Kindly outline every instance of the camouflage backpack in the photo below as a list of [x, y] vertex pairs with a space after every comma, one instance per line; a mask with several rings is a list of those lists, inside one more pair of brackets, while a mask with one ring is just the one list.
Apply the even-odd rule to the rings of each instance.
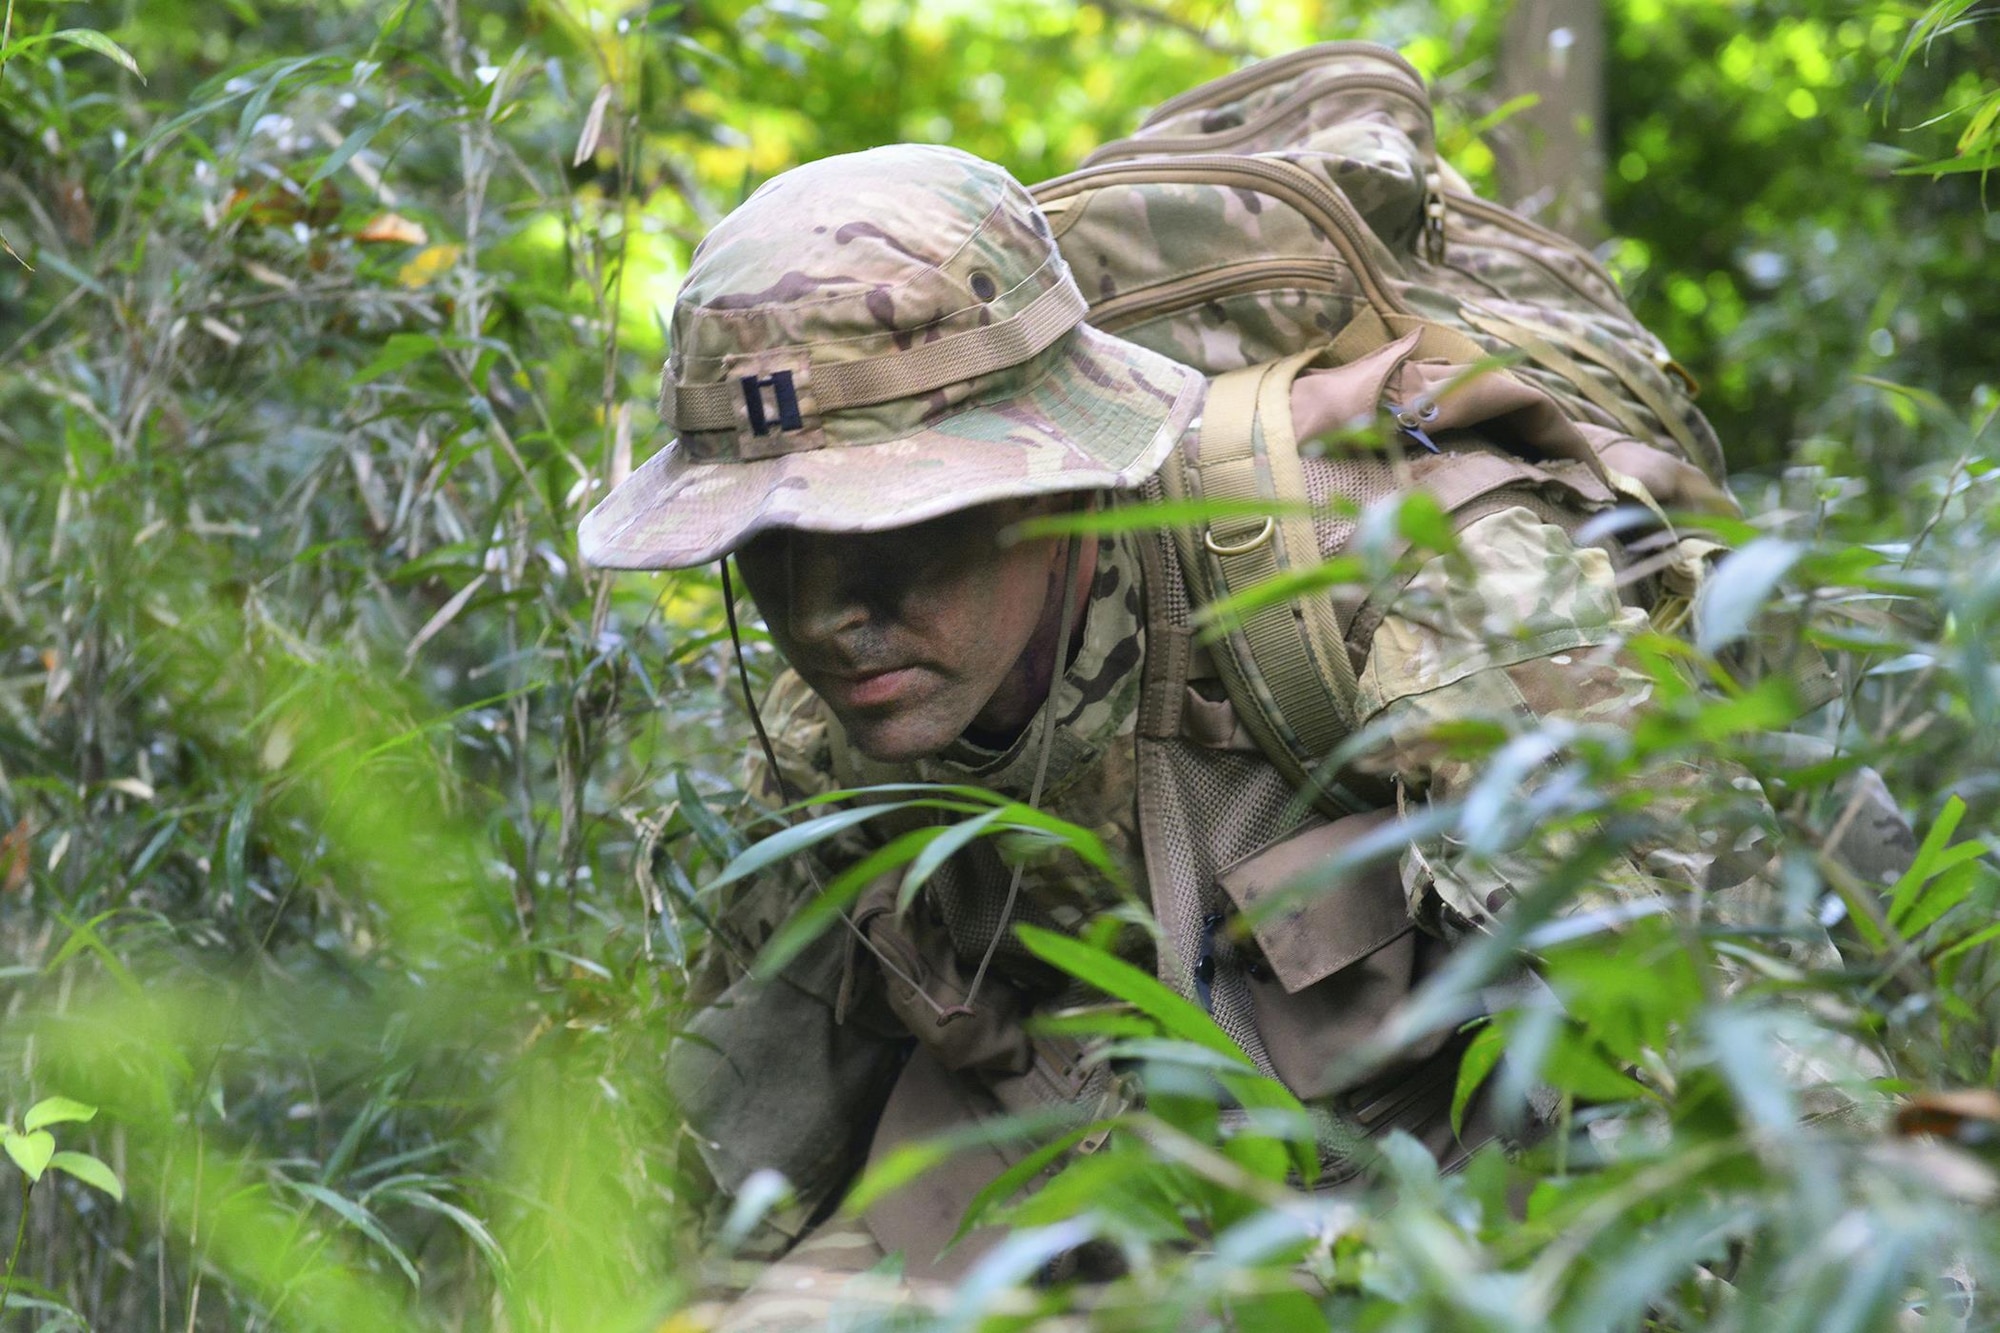
[[[1562, 491], [1544, 516], [1573, 530], [1589, 512], [1630, 499], [1657, 509], [1639, 478], [1681, 475], [1680, 494], [1727, 506], [1720, 443], [1692, 400], [1696, 385], [1627, 308], [1607, 272], [1580, 246], [1474, 194], [1436, 153], [1431, 105], [1421, 76], [1394, 51], [1369, 43], [1335, 41], [1256, 64], [1167, 101], [1130, 137], [1103, 146], [1079, 170], [1033, 188], [1099, 328], [1214, 375], [1197, 457], [1177, 451], [1160, 474], [1168, 497], [1365, 504], [1413, 481], [1403, 461], [1301, 459], [1287, 395], [1306, 369], [1381, 360], [1363, 417], [1382, 410], [1416, 447], [1421, 480], [1462, 527], [1508, 496]], [[1214, 661], [1247, 728], [1282, 771], [1334, 815], [1356, 802], [1325, 792], [1319, 765], [1353, 727], [1354, 654], [1365, 653], [1371, 608], [1308, 597], [1246, 617]], [[1210, 602], [1337, 549], [1353, 527], [1251, 517], [1176, 534], [1180, 568], [1196, 603]], [[1431, 436], [1455, 427], [1483, 431], [1508, 413], [1534, 424], [1497, 446], [1458, 442], [1442, 452]], [[1690, 574], [1702, 551], [1683, 541], [1679, 565]], [[1499, 357], [1510, 369], [1466, 373]]]

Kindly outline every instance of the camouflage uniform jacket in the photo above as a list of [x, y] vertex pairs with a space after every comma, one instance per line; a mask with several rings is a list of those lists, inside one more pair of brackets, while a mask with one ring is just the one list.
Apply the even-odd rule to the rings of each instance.
[[[1127, 872], [1119, 888], [1066, 853], [1031, 863], [1013, 919], [1067, 931], [1110, 913], [1128, 922], [1115, 947], [1209, 1009], [1259, 1066], [1364, 1132], [1409, 1129], [1447, 1160], [1462, 1152], [1446, 1121], [1457, 1047], [1441, 1038], [1359, 1087], [1331, 1083], [1328, 1071], [1382, 1023], [1463, 930], [1480, 928], [1562, 848], [1543, 839], [1536, 853], [1478, 854], [1448, 834], [1410, 845], [1402, 857], [1236, 942], [1226, 918], [1395, 815], [1393, 808], [1330, 823], [1307, 810], [1241, 727], [1190, 631], [1186, 594], [1164, 535], [1104, 538], [1078, 649], [1046, 707], [1058, 710], [1044, 809], [1096, 833]], [[672, 1083], [699, 1132], [704, 1163], [726, 1191], [759, 1164], [784, 1168], [801, 1190], [791, 1234], [842, 1185], [863, 1150], [947, 1126], [951, 1116], [1070, 1100], [1089, 1112], [1113, 1095], [1102, 1069], [1026, 1038], [1021, 1019], [1083, 998], [1004, 936], [974, 1017], [940, 1027], [936, 1010], [956, 1002], [1000, 920], [1009, 871], [993, 841], [980, 839], [950, 860], [903, 916], [894, 912], [894, 876], [856, 906], [857, 932], [830, 933], [788, 970], [789, 1010], [758, 1020], [740, 965], [812, 891], [807, 878], [771, 877], [724, 908], [736, 946], [713, 954], [696, 999], [711, 1005], [692, 1030], [721, 1050], [732, 1046], [729, 1023], [783, 1033], [761, 1045], [788, 1066], [781, 1093], [743, 1080], [744, 1056], [724, 1078], [710, 1050], [682, 1049]], [[1462, 797], [1477, 774], [1431, 737], [1431, 723], [1482, 719], [1518, 733], [1552, 718], [1624, 720], [1652, 694], [1653, 679], [1632, 667], [1620, 646], [1648, 625], [1647, 613], [1623, 602], [1610, 558], [1546, 521], [1547, 503], [1492, 506], [1461, 529], [1462, 564], [1440, 556], [1419, 567], [1356, 650], [1362, 723], [1387, 735], [1367, 763], [1412, 802]], [[797, 792], [907, 780], [975, 784], [1026, 799], [1042, 717], [1004, 754], [960, 742], [938, 757], [898, 767], [871, 763], [844, 745], [830, 711], [788, 672], [765, 706], [775, 754]], [[1596, 876], [1585, 903], [1739, 882], [1730, 849], [1685, 824], [1673, 838], [1640, 845]], [[887, 1250], [915, 1234], [950, 1235], [957, 1219], [941, 1215], [875, 1227]], [[829, 868], [912, 825], [890, 816], [841, 848]], [[931, 1082], [920, 1114], [898, 1108], [908, 1086]], [[1658, 793], [1700, 780], [1693, 770], [1653, 776]], [[955, 1087], [956, 1110], [939, 1111], [939, 1076]], [[920, 1054], [896, 1081], [913, 1036]]]

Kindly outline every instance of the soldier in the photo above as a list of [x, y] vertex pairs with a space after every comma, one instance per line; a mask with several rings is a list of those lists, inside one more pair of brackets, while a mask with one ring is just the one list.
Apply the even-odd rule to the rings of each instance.
[[[1085, 1115], [1118, 1109], [1128, 1091], [1074, 1046], [1025, 1033], [1026, 1017], [1084, 998], [1017, 944], [1015, 922], [1066, 932], [1136, 903], [1160, 923], [1116, 935], [1116, 950], [1206, 1006], [1258, 1066], [1365, 1134], [1407, 1129], [1450, 1164], [1469, 1151], [1446, 1118], [1459, 1046], [1440, 1036], [1357, 1086], [1335, 1072], [1464, 931], [1487, 925], [1530, 869], [1503, 856], [1477, 859], [1440, 834], [1313, 903], [1279, 935], [1230, 932], [1225, 917], [1392, 819], [1396, 803], [1462, 794], [1475, 774], [1423, 738], [1429, 720], [1479, 715], [1530, 727], [1541, 717], [1620, 718], [1653, 688], [1616, 650], [1648, 617], [1622, 600], [1610, 560], [1550, 521], [1542, 493], [1492, 503], [1461, 530], [1463, 560], [1431, 559], [1359, 644], [1357, 721], [1392, 737], [1372, 761], [1386, 808], [1331, 821], [1311, 812], [1242, 728], [1205, 652], [1193, 644], [1172, 544], [1151, 534], [1009, 540], [1023, 520], [1146, 493], [1170, 450], [1199, 448], [1203, 376], [1082, 323], [1085, 304], [1033, 199], [1001, 169], [945, 147], [898, 146], [820, 161], [777, 176], [718, 226], [697, 251], [674, 312], [662, 412], [678, 436], [585, 518], [582, 549], [593, 564], [642, 569], [690, 567], [731, 554], [789, 667], [761, 709], [770, 740], [757, 787], [772, 802], [851, 786], [913, 780], [973, 784], [1026, 801], [1096, 833], [1126, 872], [1126, 893], [1071, 854], [1009, 867], [988, 840], [965, 845], [902, 913], [891, 874], [769, 984], [749, 976], [745, 964], [815, 889], [807, 876], [769, 875], [734, 892], [696, 986], [700, 1012], [669, 1076], [722, 1199], [763, 1167], [789, 1177], [797, 1203], [772, 1221], [766, 1258], [792, 1251], [731, 1314], [729, 1328], [811, 1326], [885, 1254], [903, 1253], [908, 1292], [961, 1273], [986, 1245], [981, 1235], [941, 1253], [967, 1200], [1005, 1159], [974, 1152], [858, 1218], [826, 1220], [859, 1163], [920, 1136], [1009, 1110], [1066, 1105]], [[1640, 844], [1594, 877], [1597, 894], [1656, 895], [1665, 881], [1723, 887], [1716, 850], [1685, 829], [1676, 843]], [[919, 823], [905, 811], [820, 848], [821, 877]]]

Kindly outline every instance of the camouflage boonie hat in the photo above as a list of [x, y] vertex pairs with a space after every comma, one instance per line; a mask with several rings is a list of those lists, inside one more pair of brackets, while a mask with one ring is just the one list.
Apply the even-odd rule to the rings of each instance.
[[613, 568], [679, 568], [718, 558], [769, 527], [858, 533], [895, 528], [996, 499], [1136, 485], [1156, 470], [1200, 407], [1203, 377], [1172, 360], [1082, 325], [1086, 303], [1056, 247], [1048, 223], [1025, 190], [1001, 168], [949, 147], [900, 145], [822, 160], [774, 177], [699, 245], [674, 312], [660, 408], [678, 438], [636, 470], [582, 521], [584, 559]]

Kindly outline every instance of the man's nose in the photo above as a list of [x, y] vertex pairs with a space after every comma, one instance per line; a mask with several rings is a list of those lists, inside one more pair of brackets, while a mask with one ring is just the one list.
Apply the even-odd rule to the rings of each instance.
[[788, 556], [788, 624], [793, 640], [802, 643], [828, 642], [867, 623], [871, 609], [862, 591], [865, 585], [864, 571], [858, 567], [859, 552], [835, 536], [800, 531], [792, 534]]

